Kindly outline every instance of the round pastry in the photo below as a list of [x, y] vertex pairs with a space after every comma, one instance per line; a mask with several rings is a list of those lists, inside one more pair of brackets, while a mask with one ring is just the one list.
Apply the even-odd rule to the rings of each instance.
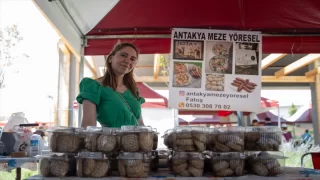
[[229, 135], [220, 135], [216, 136], [219, 137], [217, 139], [219, 142], [224, 144], [225, 143], [229, 140]]
[[83, 159], [77, 159], [77, 176], [79, 177], [83, 177]]
[[126, 171], [123, 160], [119, 160], [118, 163], [118, 170], [121, 177], [126, 177]]
[[50, 149], [54, 152], [58, 151], [57, 150], [57, 138], [58, 134], [54, 133], [52, 133], [52, 135], [50, 137]]
[[203, 175], [203, 169], [198, 169], [192, 166], [188, 166], [188, 169], [191, 175], [195, 177], [199, 177]]
[[257, 132], [247, 132], [245, 136], [246, 141], [251, 142], [255, 142], [259, 140], [261, 133]]
[[244, 173], [244, 166], [242, 165], [240, 165], [234, 169], [236, 175], [238, 176], [242, 176]]
[[191, 145], [186, 145], [188, 146], [178, 146], [174, 147], [174, 150], [179, 151], [192, 152], [196, 151], [196, 148], [195, 147]]
[[199, 169], [203, 169], [204, 167], [204, 161], [199, 159], [200, 160], [189, 160], [190, 165], [191, 165], [196, 168]]
[[142, 163], [143, 165], [143, 161], [141, 160], [134, 160], [136, 159], [132, 160], [128, 159], [126, 160], [123, 161], [123, 162], [126, 168], [128, 167], [141, 166]]
[[144, 166], [142, 162], [141, 164], [140, 164], [136, 166], [134, 166], [126, 167], [126, 172], [128, 177], [131, 178], [140, 178], [144, 173]]
[[50, 171], [53, 176], [60, 177], [65, 177], [69, 170], [69, 163], [65, 161], [61, 160], [52, 160], [51, 164], [50, 165]]
[[153, 133], [147, 132], [140, 132], [139, 135], [139, 142], [140, 150], [143, 151], [151, 151], [153, 147], [154, 141], [153, 142], [154, 138]]
[[230, 148], [220, 143], [219, 144], [216, 140], [215, 145], [215, 149], [220, 152], [229, 152], [232, 150]]
[[194, 140], [194, 143], [198, 151], [203, 152], [201, 151], [205, 151], [206, 147], [205, 148], [205, 143], [198, 140]]
[[225, 169], [224, 169], [215, 173], [217, 176], [224, 177], [233, 175], [233, 171], [229, 168]]
[[183, 163], [185, 164], [175, 165], [172, 167], [174, 173], [178, 174], [186, 170], [188, 166], [188, 164], [187, 163]]
[[40, 174], [45, 177], [48, 177], [50, 174], [50, 160], [48, 158], [44, 158], [40, 160]]
[[193, 140], [191, 139], [177, 139], [176, 141], [176, 145], [180, 146], [184, 146], [193, 145]]
[[104, 152], [106, 153], [114, 151], [116, 148], [117, 141], [116, 137], [112, 135], [102, 134], [98, 137], [97, 142], [97, 147], [98, 151]]
[[252, 173], [253, 173], [257, 175], [263, 176], [267, 176], [269, 172], [268, 171], [268, 170], [263, 164], [259, 163], [254, 163], [254, 165], [253, 163], [251, 167]]
[[202, 132], [194, 131], [192, 131], [192, 135], [193, 139], [200, 141], [204, 143], [206, 142], [207, 138], [206, 134]]
[[172, 163], [174, 166], [178, 166], [182, 164], [186, 164], [187, 162], [187, 160], [183, 159], [174, 159], [173, 158]]
[[219, 161], [215, 163], [214, 162], [213, 168], [214, 172], [218, 172], [229, 167], [229, 163], [228, 162], [224, 160], [221, 160]]
[[176, 135], [176, 139], [191, 139], [192, 137], [192, 135], [190, 131], [181, 131], [183, 132], [173, 133]]
[[95, 160], [93, 159], [84, 159], [83, 162], [83, 168], [84, 166], [83, 171], [84, 175], [90, 177], [91, 173], [92, 173], [95, 167]]
[[238, 152], [243, 150], [242, 146], [243, 147], [244, 146], [237, 145], [236, 143], [232, 142], [227, 142], [226, 145], [227, 146], [233, 150], [235, 151], [239, 151]]
[[189, 170], [185, 169], [187, 170], [185, 170], [178, 174], [179, 175], [183, 177], [190, 177], [191, 176], [191, 172], [190, 174]]
[[81, 143], [78, 137], [71, 135], [58, 135], [56, 141], [57, 139], [57, 145], [56, 143], [57, 148], [57, 152], [60, 152], [73, 153], [78, 151], [80, 147], [80, 143]]
[[107, 176], [108, 170], [109, 169], [109, 165], [107, 160], [95, 160], [95, 167], [90, 176], [95, 178], [99, 178]]
[[85, 138], [85, 148], [90, 151], [95, 152], [97, 149], [97, 140], [99, 135], [97, 134], [91, 134]]
[[138, 136], [135, 134], [124, 134], [123, 136], [122, 134], [121, 141], [121, 145], [123, 150], [129, 152], [135, 152], [139, 151], [139, 145]]

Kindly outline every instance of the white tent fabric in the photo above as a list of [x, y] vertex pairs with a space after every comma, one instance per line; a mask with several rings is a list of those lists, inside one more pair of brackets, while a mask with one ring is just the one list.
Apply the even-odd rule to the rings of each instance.
[[[46, 14], [46, 15], [50, 20], [55, 28], [61, 33], [60, 35], [67, 40], [77, 53], [80, 54], [82, 41], [81, 37], [92, 29], [120, 0], [53, 0], [50, 2], [47, 0], [33, 0], [33, 1], [42, 13]], [[70, 13], [71, 18], [68, 17]]]
[[306, 105], [305, 105], [299, 108], [296, 113], [291, 116], [285, 120], [292, 122], [295, 122], [303, 113], [309, 109], [310, 109], [310, 104]]

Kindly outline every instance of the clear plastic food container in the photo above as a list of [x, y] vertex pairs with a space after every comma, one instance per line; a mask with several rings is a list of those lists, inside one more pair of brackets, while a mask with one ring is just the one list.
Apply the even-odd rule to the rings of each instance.
[[164, 140], [164, 145], [166, 145], [168, 149], [172, 149], [174, 145], [175, 135], [174, 137], [173, 129], [169, 129], [165, 131], [163, 136], [162, 136]]
[[206, 150], [207, 132], [206, 128], [202, 127], [175, 127], [173, 133], [174, 133], [173, 138], [174, 139], [173, 144], [173, 150], [183, 152], [202, 152]]
[[218, 152], [240, 152], [244, 151], [244, 137], [245, 129], [242, 127], [222, 127], [224, 128], [210, 129], [209, 136], [207, 143], [208, 150]]
[[149, 176], [151, 165], [152, 156], [151, 152], [120, 152], [119, 156], [118, 157], [118, 169], [120, 177], [137, 178], [145, 178]]
[[266, 151], [262, 152], [246, 152], [247, 156], [246, 161], [246, 168], [249, 173], [261, 176], [276, 176], [284, 173], [285, 160], [286, 158], [283, 154], [282, 152], [272, 151]]
[[245, 150], [250, 151], [279, 151], [280, 148], [282, 143], [282, 132], [280, 128], [276, 127], [248, 127], [247, 129], [246, 127], [245, 138]]
[[174, 152], [172, 156], [169, 161], [170, 169], [176, 176], [189, 177], [193, 176], [195, 177], [199, 177], [203, 175], [204, 165], [204, 155], [198, 152]]
[[92, 152], [101, 152], [105, 153], [110, 156], [117, 153], [119, 150], [120, 143], [119, 142], [118, 134], [120, 130], [120, 129], [115, 128], [97, 127], [88, 127], [84, 133], [83, 131], [83, 133], [85, 137], [85, 149]]
[[240, 176], [244, 175], [245, 161], [245, 154], [240, 152], [210, 152], [211, 166], [214, 176], [223, 177], [236, 176]]
[[72, 153], [76, 153], [80, 151], [80, 150], [84, 148], [84, 136], [80, 133], [78, 133], [83, 131], [84, 130], [80, 128], [64, 127], [55, 127], [47, 131], [48, 133], [48, 137], [49, 147], [52, 152]]
[[122, 126], [121, 129], [120, 142], [121, 150], [125, 152], [145, 152], [150, 151], [153, 149], [154, 141], [154, 134], [151, 127], [149, 126]]
[[43, 151], [41, 155], [40, 156], [36, 156], [37, 159], [39, 159], [39, 173], [41, 176], [48, 177], [61, 177], [74, 176], [76, 173], [76, 162], [75, 158], [74, 158], [76, 154], [64, 153], [54, 153], [47, 151]]
[[109, 161], [108, 159], [103, 153], [99, 152], [80, 152], [76, 158], [77, 163], [76, 168], [77, 166], [77, 176], [80, 177], [89, 177], [98, 178], [107, 177], [110, 167]]

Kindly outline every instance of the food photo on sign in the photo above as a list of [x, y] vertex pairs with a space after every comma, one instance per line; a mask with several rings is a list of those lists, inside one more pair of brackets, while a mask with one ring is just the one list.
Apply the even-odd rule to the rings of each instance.
[[206, 44], [206, 55], [205, 62], [206, 64], [205, 73], [215, 73], [228, 74], [232, 74], [232, 69], [233, 61], [232, 56], [233, 58], [233, 43], [231, 42], [210, 41], [207, 41]]
[[202, 67], [202, 63], [200, 62], [194, 62], [184, 61], [182, 62], [174, 62], [174, 66], [173, 83], [172, 87], [196, 88], [201, 88]]
[[203, 60], [203, 54], [204, 42], [202, 41], [183, 40], [174, 40], [174, 45], [173, 43], [174, 49], [173, 58], [176, 59], [195, 60]]
[[259, 48], [258, 43], [242, 43], [236, 42], [235, 45], [235, 74], [257, 75], [259, 74]]

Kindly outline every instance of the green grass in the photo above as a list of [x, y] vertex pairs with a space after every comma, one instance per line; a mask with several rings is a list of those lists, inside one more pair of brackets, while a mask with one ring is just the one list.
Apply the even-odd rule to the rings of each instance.
[[[15, 180], [16, 176], [16, 171], [15, 169], [10, 172], [0, 172], [0, 180]], [[22, 169], [21, 178], [22, 179], [24, 179], [38, 174], [38, 171], [33, 171], [26, 169]]]

